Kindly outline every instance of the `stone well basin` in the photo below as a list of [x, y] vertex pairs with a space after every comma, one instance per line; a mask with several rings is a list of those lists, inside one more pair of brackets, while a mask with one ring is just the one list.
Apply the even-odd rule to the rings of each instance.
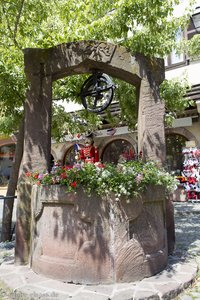
[[165, 216], [165, 196], [164, 189], [160, 186], [149, 186], [147, 190], [143, 193], [141, 197], [130, 199], [129, 204], [124, 198], [117, 202], [114, 196], [102, 198], [94, 194], [90, 198], [81, 189], [76, 193], [66, 193], [64, 186], [55, 185], [53, 186], [34, 186], [32, 193], [32, 234], [31, 267], [35, 272], [42, 274], [48, 277], [68, 282], [90, 284], [127, 282], [136, 281], [153, 275], [161, 271], [166, 267], [168, 254], [167, 249], [167, 240]]

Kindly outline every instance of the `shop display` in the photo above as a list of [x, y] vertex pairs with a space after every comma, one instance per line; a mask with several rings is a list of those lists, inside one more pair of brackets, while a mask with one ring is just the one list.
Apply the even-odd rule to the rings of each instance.
[[187, 200], [190, 202], [200, 202], [200, 150], [195, 147], [191, 148], [188, 148], [184, 147], [182, 151], [184, 156], [183, 168], [182, 175], [179, 179], [185, 190], [187, 194]]

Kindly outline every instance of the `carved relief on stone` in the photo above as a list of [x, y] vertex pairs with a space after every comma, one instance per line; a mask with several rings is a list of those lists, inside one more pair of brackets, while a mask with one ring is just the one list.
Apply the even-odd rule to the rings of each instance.
[[53, 55], [55, 59], [64, 59], [65, 61], [69, 67], [75, 65], [76, 65], [82, 62], [86, 59], [98, 61], [106, 63], [110, 62], [114, 53], [116, 46], [117, 45], [110, 44], [103, 42], [92, 41], [86, 42], [87, 41], [82, 41], [82, 42], [63, 44], [59, 45], [56, 50], [57, 50]]
[[89, 59], [100, 61], [105, 63], [109, 63], [111, 60], [115, 50], [116, 46], [114, 45], [102, 42], [98, 43], [94, 43], [94, 44], [91, 48], [91, 54], [89, 55]]

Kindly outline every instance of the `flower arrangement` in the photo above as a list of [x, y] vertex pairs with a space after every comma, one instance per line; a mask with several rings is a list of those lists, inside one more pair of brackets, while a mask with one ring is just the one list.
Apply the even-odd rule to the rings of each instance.
[[128, 200], [129, 196], [139, 195], [145, 188], [149, 184], [164, 186], [168, 190], [176, 190], [177, 180], [163, 169], [157, 166], [156, 163], [151, 161], [147, 162], [143, 162], [141, 159], [137, 161], [130, 161], [116, 165], [96, 163], [75, 164], [73, 167], [63, 166], [54, 166], [51, 172], [35, 172], [33, 173], [27, 172], [26, 175], [31, 182], [38, 185], [52, 185], [57, 184], [66, 186], [66, 192], [76, 192], [77, 188], [81, 186], [89, 195], [94, 191], [99, 195], [109, 194], [110, 192], [114, 193], [117, 201], [121, 196], [125, 196]]

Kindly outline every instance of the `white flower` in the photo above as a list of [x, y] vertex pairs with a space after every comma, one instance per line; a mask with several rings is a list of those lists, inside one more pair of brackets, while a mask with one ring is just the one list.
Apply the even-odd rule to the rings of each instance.
[[103, 170], [101, 174], [102, 179], [103, 178], [106, 178], [111, 176], [111, 173], [107, 170]]
[[133, 167], [130, 166], [128, 167], [124, 170], [124, 174], [134, 175], [135, 173], [135, 171]]

